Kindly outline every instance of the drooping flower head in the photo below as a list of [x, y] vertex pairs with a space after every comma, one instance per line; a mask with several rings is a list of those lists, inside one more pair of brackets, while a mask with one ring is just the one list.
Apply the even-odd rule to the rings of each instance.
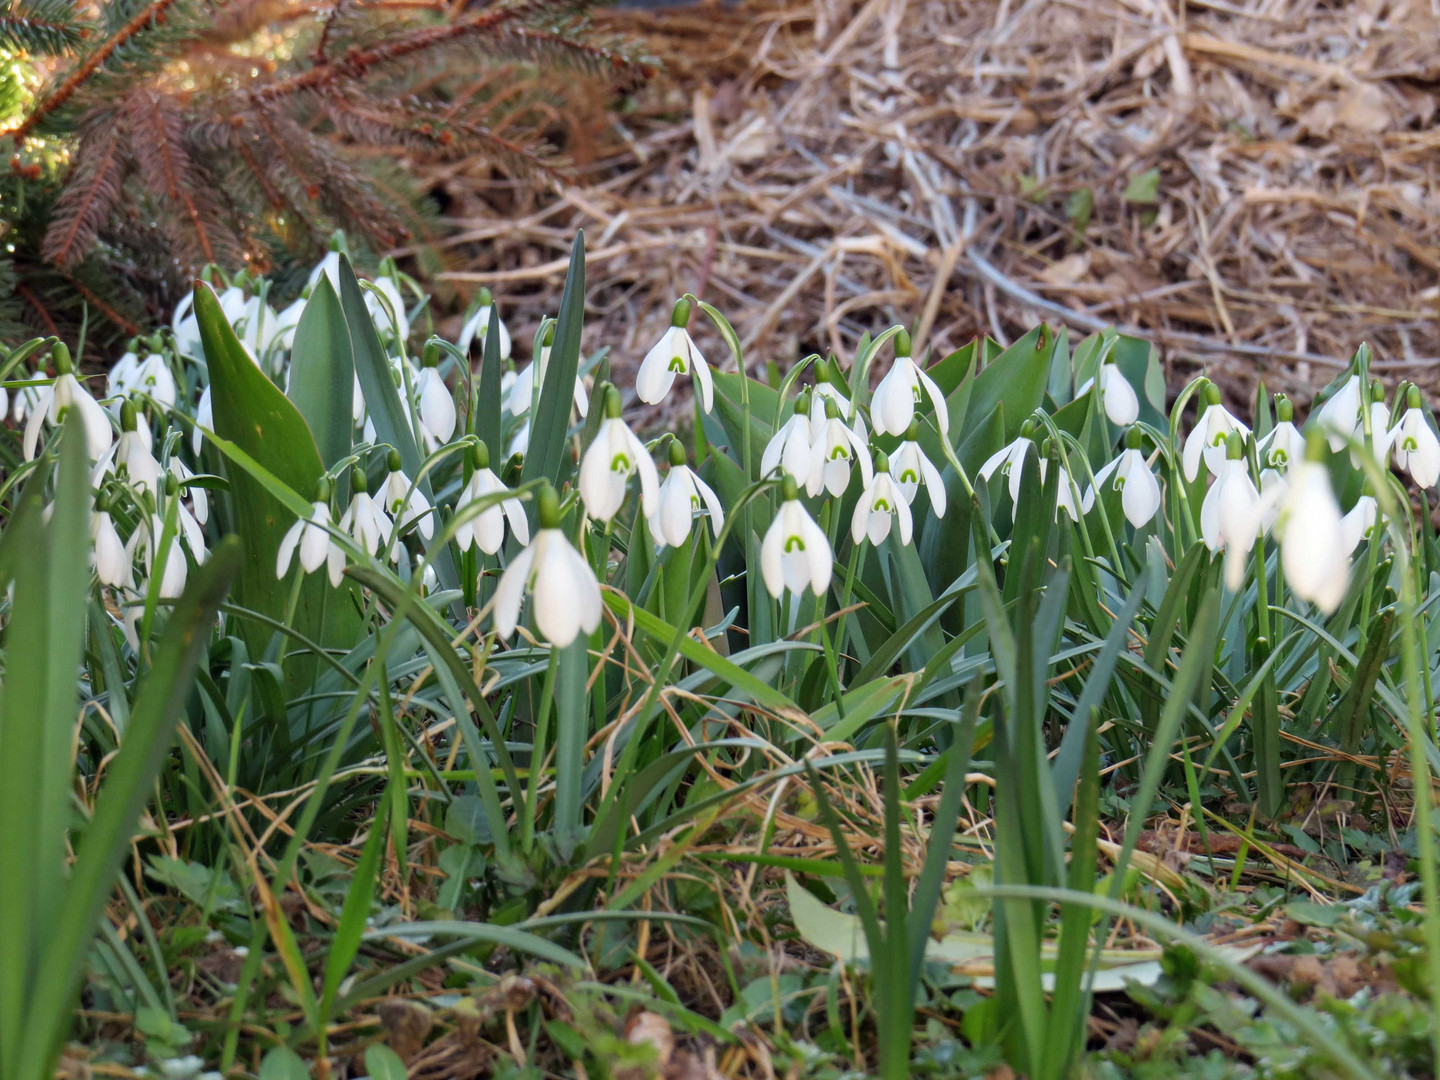
[[1349, 587], [1350, 561], [1341, 512], [1331, 484], [1329, 471], [1324, 461], [1327, 437], [1322, 429], [1317, 427], [1308, 434], [1305, 457], [1291, 469], [1285, 485], [1277, 488], [1280, 505], [1274, 528], [1280, 540], [1281, 562], [1287, 582], [1300, 599], [1312, 602], [1328, 615], [1338, 607]]
[[982, 465], [979, 472], [981, 479], [988, 482], [998, 470], [1008, 479], [1008, 487], [1012, 500], [1018, 500], [1019, 496], [1024, 465], [1028, 452], [1034, 445], [1036, 426], [1033, 420], [1028, 419], [1022, 423], [1018, 437], [989, 457]]
[[[413, 483], [402, 470], [402, 460], [398, 450], [391, 448], [387, 454], [387, 475], [381, 490], [385, 512], [394, 520], [394, 532], [402, 533], [413, 523], [423, 539], [428, 540], [433, 536], [432, 506], [418, 485]], [[398, 551], [392, 548], [391, 557], [392, 561], [398, 557]]]
[[707, 515], [714, 536], [718, 539], [724, 523], [723, 509], [714, 491], [688, 466], [685, 448], [678, 439], [672, 439], [669, 445], [670, 470], [659, 490], [656, 511], [647, 521], [651, 534], [660, 546], [679, 547], [688, 541], [695, 514], [700, 513]]
[[1289, 398], [1281, 393], [1274, 396], [1277, 422], [1259, 443], [1258, 454], [1262, 468], [1284, 472], [1293, 464], [1304, 457], [1305, 439], [1293, 422], [1293, 405]]
[[1199, 413], [1194, 427], [1184, 443], [1182, 453], [1182, 467], [1187, 482], [1194, 483], [1202, 463], [1212, 475], [1219, 473], [1226, 458], [1227, 437], [1233, 430], [1248, 438], [1251, 430], [1235, 417], [1222, 405], [1219, 388], [1207, 379], [1200, 391]]
[[[486, 554], [495, 555], [503, 544], [506, 521], [519, 543], [526, 544], [529, 540], [529, 524], [519, 499], [511, 497], [492, 504], [458, 526], [454, 537], [461, 550], [468, 550], [474, 543]], [[466, 467], [470, 475], [456, 503], [457, 514], [477, 500], [509, 490], [491, 469], [488, 446], [482, 441], [476, 441], [467, 452]]]
[[589, 634], [599, 627], [602, 613], [602, 596], [593, 569], [560, 528], [561, 520], [557, 495], [547, 483], [540, 488], [536, 501], [537, 531], [533, 540], [507, 567], [497, 585], [494, 602], [495, 629], [500, 638], [509, 639], [518, 624], [523, 597], [528, 593], [532, 599], [532, 612], [536, 628], [556, 647], [567, 647], [581, 632]]
[[1326, 435], [1332, 452], [1339, 452], [1355, 434], [1361, 423], [1361, 410], [1366, 395], [1359, 374], [1352, 371], [1335, 393], [1322, 404], [1315, 415], [1318, 426]]
[[1120, 427], [1128, 427], [1139, 418], [1139, 402], [1133, 387], [1120, 370], [1113, 357], [1107, 354], [1096, 377], [1085, 382], [1077, 392], [1077, 397], [1094, 389], [1098, 390], [1101, 404], [1109, 420]]
[[1138, 529], [1148, 523], [1160, 509], [1162, 496], [1158, 481], [1151, 470], [1141, 449], [1143, 434], [1140, 428], [1133, 426], [1126, 431], [1124, 448], [1119, 456], [1105, 466], [1095, 475], [1093, 485], [1086, 491], [1081, 509], [1087, 515], [1095, 503], [1098, 491], [1108, 489], [1120, 493], [1122, 510], [1132, 526]]
[[304, 573], [311, 573], [325, 565], [331, 585], [337, 587], [342, 577], [346, 559], [344, 551], [335, 542], [328, 530], [332, 520], [329, 503], [331, 487], [329, 479], [322, 478], [317, 483], [315, 497], [309, 518], [298, 518], [283, 537], [277, 553], [276, 577], [280, 579], [285, 577], [298, 548], [300, 564]]
[[56, 341], [50, 351], [57, 372], [52, 386], [42, 388], [39, 401], [29, 414], [23, 437], [24, 460], [33, 460], [42, 425], [59, 426], [72, 408], [79, 412], [86, 437], [87, 455], [92, 462], [99, 460], [111, 447], [113, 435], [110, 417], [88, 392], [75, 375], [70, 350], [64, 343]]
[[777, 599], [787, 590], [798, 596], [808, 588], [818, 597], [828, 589], [833, 570], [833, 555], [824, 531], [816, 524], [799, 501], [799, 487], [794, 478], [787, 475], [782, 482], [782, 502], [763, 540], [761, 550], [761, 570], [764, 583], [771, 596]]
[[[495, 304], [491, 291], [487, 288], [482, 288], [477, 298], [475, 310], [465, 322], [456, 343], [462, 352], [468, 354], [472, 345], [477, 339], [483, 348], [488, 333], [491, 314]], [[499, 357], [502, 361], [510, 359], [512, 344], [510, 334], [503, 321], [497, 315], [496, 320], [498, 335]]]
[[451, 440], [457, 424], [457, 412], [454, 400], [438, 369], [440, 350], [435, 342], [427, 342], [422, 353], [422, 367], [415, 385], [415, 392], [418, 403], [417, 411], [422, 439], [428, 451], [433, 451]]
[[939, 387], [911, 358], [911, 340], [908, 332], [901, 330], [895, 337], [895, 359], [890, 369], [875, 390], [871, 403], [871, 414], [877, 434], [901, 436], [905, 433], [915, 416], [917, 407], [927, 399], [935, 411], [935, 419], [942, 436], [948, 437], [948, 405]]
[[638, 474], [641, 486], [641, 512], [648, 517], [655, 512], [659, 486], [658, 472], [648, 450], [621, 417], [622, 407], [619, 391], [611, 384], [604, 389], [605, 414], [594, 439], [582, 458], [578, 481], [579, 491], [587, 512], [601, 521], [609, 522], [621, 508], [630, 477]]
[[1211, 552], [1224, 550], [1226, 585], [1232, 591], [1238, 591], [1244, 576], [1245, 560], [1258, 539], [1262, 517], [1260, 494], [1253, 481], [1244, 454], [1244, 438], [1237, 432], [1231, 432], [1226, 441], [1227, 456], [1202, 504], [1201, 513], [1202, 538]]
[[663, 401], [670, 391], [677, 375], [689, 375], [693, 379], [702, 408], [707, 413], [711, 411], [713, 400], [713, 384], [709, 365], [686, 329], [692, 309], [688, 299], [681, 297], [672, 308], [671, 324], [641, 362], [635, 381], [636, 396], [642, 401], [653, 405]]
[[870, 459], [863, 422], [857, 414], [853, 427], [848, 427], [841, 418], [836, 402], [827, 398], [825, 402], [826, 418], [815, 430], [806, 485], [807, 492], [812, 498], [824, 490], [837, 497], [843, 494], [850, 482], [852, 461], [860, 466], [864, 486], [868, 487], [871, 479]]
[[1425, 415], [1419, 388], [1412, 384], [1406, 388], [1406, 409], [1394, 431], [1392, 448], [1395, 465], [1408, 472], [1416, 484], [1423, 488], [1433, 487], [1440, 478], [1440, 442]]
[[912, 504], [921, 486], [925, 487], [929, 495], [932, 508], [937, 518], [944, 516], [947, 504], [947, 493], [942, 475], [921, 448], [918, 441], [919, 427], [913, 420], [902, 442], [891, 459], [892, 473], [897, 489], [908, 504]]
[[368, 493], [368, 477], [363, 469], [356, 467], [351, 472], [351, 500], [339, 523], [340, 529], [350, 535], [357, 545], [370, 555], [377, 555], [392, 531], [392, 522], [382, 505]]
[[[534, 360], [518, 373], [510, 388], [507, 399], [510, 412], [517, 417], [527, 415], [543, 389], [549, 358], [554, 341], [556, 322], [550, 319], [535, 340]], [[581, 418], [588, 416], [589, 401], [583, 380], [577, 373], [573, 391], [573, 412]]]
[[802, 392], [796, 400], [794, 413], [769, 440], [762, 454], [761, 463], [761, 477], [769, 477], [777, 467], [794, 478], [798, 484], [806, 485], [810, 476], [814, 439], [814, 426], [809, 417], [811, 398], [808, 392]]
[[873, 473], [867, 482], [854, 511], [851, 524], [852, 541], [858, 545], [867, 535], [872, 545], [878, 545], [890, 534], [893, 522], [897, 527], [900, 543], [905, 546], [912, 541], [913, 520], [910, 508], [891, 476], [891, 461], [882, 451], [875, 454]]

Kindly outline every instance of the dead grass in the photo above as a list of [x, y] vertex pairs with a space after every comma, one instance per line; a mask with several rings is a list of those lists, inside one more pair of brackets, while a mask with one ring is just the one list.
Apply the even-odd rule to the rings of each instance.
[[471, 170], [446, 176], [458, 230], [445, 244], [461, 299], [488, 284], [524, 343], [542, 313], [554, 310], [573, 229], [586, 228], [592, 300], [587, 344], [609, 344], [623, 373], [663, 329], [673, 297], [689, 289], [717, 304], [736, 324], [751, 364], [786, 364], [811, 351], [850, 353], [859, 334], [898, 321], [916, 326], [919, 341], [943, 353], [984, 332], [1006, 341], [1043, 318], [1083, 331], [1116, 323], [1154, 339], [1179, 379], [1206, 365], [1242, 391], [1262, 372], [1271, 386], [1298, 390], [1323, 384], [1363, 339], [1373, 343], [1381, 364], [1435, 384], [1440, 366], [1440, 177], [1438, 14], [1425, 0], [972, 0], [818, 0], [713, 6], [661, 16], [608, 15], [649, 36], [671, 71], [615, 129], [618, 150], [589, 170], [586, 183], [536, 204], [513, 204], [513, 189]]

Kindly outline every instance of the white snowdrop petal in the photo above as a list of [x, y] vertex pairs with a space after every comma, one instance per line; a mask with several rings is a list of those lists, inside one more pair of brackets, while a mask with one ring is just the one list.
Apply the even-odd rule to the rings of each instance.
[[527, 547], [507, 566], [500, 579], [495, 592], [493, 614], [497, 634], [504, 640], [512, 636], [517, 625], [527, 579], [538, 549], [544, 545], [543, 529], [533, 544]]

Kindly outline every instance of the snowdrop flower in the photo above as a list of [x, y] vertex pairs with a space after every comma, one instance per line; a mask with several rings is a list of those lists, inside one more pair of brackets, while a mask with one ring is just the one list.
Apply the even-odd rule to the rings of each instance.
[[[1057, 500], [1054, 519], [1058, 521], [1060, 511], [1064, 510], [1072, 521], [1080, 521], [1083, 498], [1078, 485], [1064, 464], [1059, 463], [1060, 474], [1057, 489]], [[1042, 447], [1042, 456], [1039, 462], [1039, 472], [1042, 486], [1045, 480], [1049, 462], [1048, 439], [1046, 445]], [[1018, 504], [1012, 503], [1012, 522], [1018, 511]]]
[[[394, 520], [394, 530], [397, 534], [406, 530], [412, 523], [416, 524], [421, 537], [428, 541], [433, 536], [432, 506], [417, 484], [413, 485], [402, 471], [400, 453], [392, 448], [387, 455], [388, 475], [383, 483], [381, 491], [385, 511]], [[392, 551], [392, 562], [397, 554]]]
[[[137, 526], [125, 549], [126, 561], [133, 565], [138, 551], [144, 566], [147, 581], [163, 559], [164, 565], [158, 588], [158, 596], [162, 599], [177, 599], [183, 591], [188, 577], [188, 566], [183, 550], [177, 542], [180, 535], [179, 531], [161, 546], [165, 526], [164, 519], [152, 512]], [[149, 591], [147, 585], [142, 587], [142, 591]]]
[[1344, 545], [1345, 533], [1342, 515], [1331, 486], [1329, 472], [1324, 462], [1326, 438], [1319, 427], [1307, 439], [1306, 453], [1301, 462], [1291, 468], [1280, 501], [1275, 530], [1280, 539], [1281, 563], [1288, 583], [1297, 597], [1312, 602], [1326, 614], [1334, 613], [1349, 587], [1350, 566], [1349, 551]]
[[161, 353], [157, 351], [149, 354], [139, 365], [129, 386], [124, 391], [128, 394], [139, 392], [146, 394], [158, 404], [168, 409], [174, 407], [177, 397], [177, 385], [173, 374]]
[[853, 428], [845, 425], [834, 402], [826, 400], [826, 420], [815, 430], [806, 487], [807, 492], [812, 498], [824, 490], [837, 497], [844, 493], [850, 482], [852, 459], [860, 465], [863, 485], [868, 488], [871, 482], [872, 471], [863, 421], [857, 416]]
[[[546, 325], [542, 339], [535, 350], [535, 359], [523, 370], [518, 373], [510, 390], [509, 399], [511, 413], [518, 417], [526, 414], [542, 389], [554, 338], [555, 325], [553, 321]], [[582, 419], [588, 415], [589, 403], [583, 380], [577, 373], [573, 394], [573, 409]]]
[[908, 504], [912, 504], [921, 485], [926, 488], [936, 517], [943, 517], [947, 506], [947, 493], [941, 473], [918, 445], [918, 423], [912, 422], [904, 440], [897, 449], [891, 460], [893, 478], [898, 491]]
[[833, 570], [833, 555], [824, 531], [813, 521], [800, 502], [798, 485], [793, 477], [787, 475], [782, 482], [782, 502], [761, 544], [761, 570], [764, 583], [771, 596], [778, 600], [785, 589], [798, 596], [808, 588], [818, 597], [828, 589]]
[[853, 405], [846, 392], [836, 385], [838, 374], [830, 362], [824, 359], [818, 359], [815, 365], [816, 380], [811, 397], [810, 419], [813, 426], [819, 424], [826, 418], [826, 403], [833, 401], [841, 418], [847, 418], [852, 415]]
[[724, 513], [717, 495], [687, 464], [685, 447], [676, 438], [669, 443], [670, 471], [660, 486], [655, 513], [648, 518], [648, 526], [659, 546], [680, 547], [688, 541], [696, 512], [708, 515], [713, 535], [718, 539], [724, 523]]
[[[172, 317], [172, 330], [176, 351], [181, 355], [196, 359], [203, 358], [202, 340], [197, 317], [194, 313], [194, 291], [185, 296], [177, 306]], [[231, 285], [218, 293], [218, 299], [225, 318], [233, 325], [243, 314], [246, 302], [243, 290], [237, 286]]]
[[1079, 389], [1076, 396], [1081, 396], [1098, 385], [1101, 403], [1109, 420], [1120, 427], [1128, 427], [1138, 419], [1139, 411], [1138, 397], [1130, 383], [1121, 372], [1112, 357], [1107, 357], [1101, 365], [1098, 379], [1087, 380]]
[[133, 586], [132, 561], [126, 552], [109, 512], [109, 501], [103, 497], [97, 503], [95, 512], [90, 519], [90, 535], [93, 547], [91, 560], [100, 584], [116, 588]]
[[1440, 441], [1427, 421], [1421, 405], [1420, 389], [1412, 384], [1406, 390], [1406, 409], [1394, 431], [1392, 443], [1393, 456], [1396, 466], [1408, 472], [1416, 484], [1423, 488], [1433, 487], [1440, 478]]
[[656, 513], [659, 487], [658, 472], [645, 446], [633, 433], [621, 417], [621, 402], [619, 392], [613, 385], [604, 389], [605, 418], [601, 423], [594, 439], [582, 458], [578, 481], [579, 491], [587, 512], [598, 520], [609, 522], [621, 507], [630, 477], [638, 473], [641, 485], [641, 509], [647, 518]]
[[1316, 415], [1317, 424], [1326, 435], [1332, 452], [1337, 452], [1342, 449], [1350, 438], [1354, 437], [1359, 426], [1364, 391], [1358, 374], [1352, 373], [1335, 393], [1321, 406]]
[[1081, 506], [1082, 512], [1088, 514], [1096, 501], [1097, 492], [1108, 483], [1110, 490], [1120, 492], [1122, 509], [1129, 523], [1137, 529], [1148, 523], [1160, 509], [1162, 502], [1161, 489], [1140, 448], [1142, 436], [1140, 428], [1132, 427], [1126, 431], [1125, 446], [1120, 455], [1105, 466], [1094, 476], [1094, 482], [1086, 492]]
[[1277, 423], [1258, 445], [1258, 455], [1262, 469], [1284, 471], [1293, 463], [1302, 459], [1304, 455], [1305, 439], [1293, 422], [1293, 406], [1288, 397], [1277, 395], [1276, 400]]
[[106, 385], [106, 396], [112, 398], [122, 396], [132, 384], [141, 364], [137, 350], [141, 347], [138, 339], [132, 338], [127, 345], [127, 350], [118, 361], [114, 363], [107, 374]]
[[[48, 387], [28, 386], [17, 389], [10, 404], [11, 417], [16, 424], [22, 424], [33, 411], [42, 407], [48, 398], [43, 395], [42, 391], [48, 392]], [[42, 370], [28, 374], [21, 368], [15, 372], [16, 381], [26, 381], [45, 377]]]
[[138, 491], [147, 491], [153, 496], [158, 494], [162, 473], [161, 466], [151, 453], [152, 439], [148, 426], [142, 427], [138, 424], [137, 412], [132, 402], [125, 400], [120, 411], [122, 431], [114, 449], [113, 464], [116, 471], [123, 467], [126, 471], [130, 485]]
[[271, 341], [286, 350], [292, 349], [296, 331], [307, 301], [304, 296], [296, 299], [274, 316], [274, 325]]
[[[490, 290], [486, 288], [480, 291], [477, 308], [464, 324], [457, 340], [457, 347], [468, 356], [472, 343], [478, 339], [482, 348], [487, 334], [491, 312], [494, 301]], [[497, 317], [497, 326], [499, 338], [499, 357], [502, 361], [510, 358], [512, 344], [510, 334], [503, 321]]]
[[803, 392], [797, 400], [794, 413], [769, 440], [762, 454], [761, 465], [761, 476], [768, 477], [778, 467], [794, 478], [798, 484], [806, 484], [810, 475], [814, 438], [813, 428], [809, 418], [810, 398]]
[[518, 624], [522, 600], [527, 592], [531, 595], [534, 623], [542, 635], [558, 648], [571, 644], [581, 632], [588, 634], [599, 628], [603, 606], [599, 584], [590, 565], [561, 530], [558, 501], [553, 489], [544, 484], [537, 498], [537, 532], [533, 541], [507, 566], [496, 588], [494, 603], [495, 630], [500, 638], [509, 639]]
[[1196, 424], [1185, 441], [1182, 451], [1182, 466], [1186, 480], [1193, 483], [1197, 476], [1201, 461], [1212, 475], [1219, 472], [1226, 458], [1227, 437], [1233, 430], [1248, 438], [1251, 431], [1221, 404], [1219, 388], [1207, 380], [1202, 391], [1202, 401]]
[[339, 523], [339, 528], [351, 536], [357, 545], [369, 555], [377, 555], [390, 534], [393, 524], [383, 507], [368, 493], [368, 479], [363, 469], [357, 467], [351, 471], [351, 500]]
[[200, 454], [205, 431], [214, 429], [212, 394], [211, 386], [207, 384], [203, 390], [196, 411], [191, 437], [192, 449], [196, 456]]
[[410, 326], [405, 304], [395, 280], [388, 276], [379, 276], [371, 282], [373, 289], [365, 289], [365, 299], [367, 310], [380, 330], [394, 332], [399, 342], [408, 341]]
[[[461, 550], [466, 552], [475, 543], [486, 554], [495, 555], [503, 543], [506, 522], [519, 543], [523, 545], [529, 542], [529, 525], [521, 501], [512, 497], [494, 503], [458, 526], [454, 537]], [[482, 441], [471, 446], [468, 452], [468, 463], [472, 472], [456, 503], [457, 512], [479, 499], [510, 491], [490, 468], [488, 446]]]
[[653, 405], [663, 401], [672, 388], [677, 374], [692, 376], [702, 408], [706, 413], [711, 412], [713, 401], [713, 384], [709, 365], [686, 329], [690, 315], [691, 304], [683, 298], [676, 302], [672, 311], [671, 324], [641, 362], [635, 378], [636, 395], [642, 401]]
[[51, 386], [41, 388], [41, 399], [31, 411], [25, 427], [23, 442], [24, 459], [28, 461], [34, 458], [41, 429], [46, 422], [57, 427], [71, 408], [78, 409], [86, 436], [87, 453], [91, 461], [98, 461], [111, 447], [113, 435], [109, 414], [90, 395], [75, 376], [70, 351], [64, 343], [56, 342], [51, 349], [57, 374]]
[[318, 483], [311, 514], [308, 518], [297, 519], [283, 537], [277, 553], [276, 576], [281, 579], [285, 577], [298, 548], [300, 566], [305, 573], [311, 573], [325, 565], [332, 587], [339, 587], [345, 564], [345, 553], [332, 538], [328, 530], [332, 520], [329, 506], [330, 482], [322, 478]]
[[431, 343], [426, 345], [422, 355], [422, 367], [415, 383], [415, 391], [418, 402], [417, 410], [422, 440], [429, 453], [450, 441], [457, 425], [457, 410], [452, 395], [438, 371], [439, 347]]
[[1012, 500], [1018, 500], [1020, 491], [1024, 463], [1029, 449], [1034, 446], [1033, 437], [1036, 427], [1032, 420], [1025, 420], [1017, 438], [989, 457], [982, 465], [979, 472], [980, 477], [988, 482], [998, 470], [1008, 478], [1008, 486]]
[[279, 316], [258, 294], [247, 300], [239, 316], [231, 321], [238, 338], [252, 357], [266, 357], [280, 330]]
[[332, 237], [330, 248], [320, 262], [315, 265], [310, 274], [307, 281], [307, 290], [312, 290], [318, 282], [322, 274], [329, 278], [332, 286], [338, 294], [340, 287], [339, 272], [340, 246], [343, 240], [338, 233]]
[[1362, 494], [1352, 509], [1342, 517], [1343, 549], [1347, 555], [1352, 554], [1363, 541], [1371, 536], [1377, 523], [1378, 509], [1376, 500], [1372, 495]]
[[875, 458], [874, 471], [858, 501], [852, 517], [851, 530], [853, 543], [859, 544], [863, 538], [868, 537], [872, 545], [878, 545], [891, 533], [892, 521], [898, 525], [900, 543], [905, 546], [911, 542], [913, 525], [912, 515], [909, 506], [891, 476], [889, 459], [884, 453], [878, 453]]
[[[1370, 432], [1368, 442], [1377, 465], [1384, 469], [1390, 454], [1390, 448], [1396, 433], [1390, 426], [1391, 412], [1385, 400], [1385, 392], [1383, 384], [1377, 379], [1372, 382], [1369, 410], [1369, 420]], [[1355, 433], [1356, 440], [1364, 440], [1363, 427], [1358, 427]], [[1352, 450], [1351, 459], [1358, 469], [1360, 463], [1357, 455]]]
[[[1278, 517], [1279, 509], [1289, 485], [1288, 474], [1268, 467], [1261, 472], [1259, 488], [1260, 496], [1259, 519], [1259, 531], [1262, 535], [1270, 533], [1274, 527]], [[1303, 449], [1300, 457], [1294, 460], [1303, 460]]]
[[927, 396], [935, 411], [935, 417], [942, 437], [948, 437], [948, 405], [941, 390], [930, 377], [922, 371], [910, 356], [911, 341], [908, 333], [902, 330], [895, 337], [896, 357], [890, 369], [875, 390], [871, 403], [871, 414], [877, 434], [903, 436], [915, 416], [916, 406]]
[[1243, 456], [1243, 439], [1237, 432], [1227, 437], [1227, 456], [1201, 507], [1201, 530], [1203, 540], [1212, 552], [1224, 550], [1226, 586], [1233, 592], [1238, 591], [1244, 579], [1245, 561], [1258, 539], [1262, 512], [1260, 495], [1251, 478], [1248, 465]]

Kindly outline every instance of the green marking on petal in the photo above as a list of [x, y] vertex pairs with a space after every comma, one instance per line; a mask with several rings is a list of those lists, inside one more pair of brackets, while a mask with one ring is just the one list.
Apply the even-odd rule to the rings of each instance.
[[797, 535], [793, 535], [786, 538], [784, 549], [784, 553], [790, 553], [794, 551], [805, 551], [805, 544], [801, 537]]
[[901, 482], [920, 483], [919, 475], [915, 469], [906, 469], [901, 472], [900, 477]]
[[632, 463], [626, 454], [622, 453], [618, 453], [612, 458], [611, 467], [612, 472], [621, 473], [628, 473], [632, 467]]
[[684, 359], [677, 355], [672, 357], [668, 364], [668, 370], [681, 374], [687, 373], [687, 366]]

